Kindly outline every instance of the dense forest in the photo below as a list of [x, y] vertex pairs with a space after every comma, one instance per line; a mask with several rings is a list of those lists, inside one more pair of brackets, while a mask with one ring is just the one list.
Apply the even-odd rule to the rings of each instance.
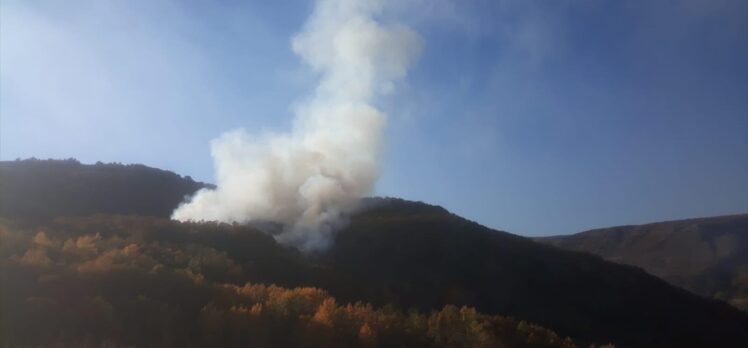
[[[222, 251], [197, 241], [214, 233], [242, 236], [248, 233], [240, 227], [221, 225], [181, 225], [166, 221], [145, 218], [101, 216], [90, 218], [59, 219], [54, 224], [29, 230], [6, 221], [0, 224], [0, 302], [1, 346], [180, 346], [323, 347], [575, 347], [573, 342], [539, 326], [505, 317], [478, 313], [474, 308], [450, 306], [425, 313], [399, 311], [391, 306], [377, 308], [360, 302], [343, 304], [321, 289], [310, 287], [285, 288], [277, 286], [243, 282], [249, 278], [262, 279], [261, 272], [274, 272], [261, 259], [239, 263]], [[263, 235], [250, 233], [250, 238], [261, 244], [274, 244]], [[283, 275], [282, 264], [271, 277]], [[247, 249], [248, 258], [259, 257]], [[180, 239], [179, 233], [192, 237]]]
[[671, 283], [706, 297], [725, 301], [742, 310], [748, 311], [748, 214], [663, 222], [634, 226], [622, 226], [592, 230], [572, 235], [538, 238], [539, 241], [567, 249], [590, 252], [602, 256], [607, 260], [641, 267], [650, 273], [662, 278]]
[[[95, 167], [68, 161], [21, 161], [0, 163], [0, 201], [2, 222], [0, 230], [1, 299], [0, 318], [2, 341], [13, 345], [43, 345], [53, 342], [129, 345], [181, 346], [186, 345], [316, 346], [433, 346], [548, 347], [613, 343], [620, 347], [690, 346], [745, 346], [748, 342], [748, 315], [726, 304], [700, 297], [675, 287], [635, 267], [611, 263], [590, 254], [563, 250], [504, 232], [492, 230], [431, 205], [395, 199], [367, 199], [339, 233], [331, 250], [310, 256], [277, 243], [261, 226], [209, 223], [184, 223], [168, 220], [170, 210], [180, 202], [173, 187], [201, 188], [206, 186], [178, 175], [140, 166], [104, 165], [109, 169], [90, 175], [120, 176], [110, 172], [120, 170], [141, 178], [108, 182], [109, 190], [91, 191], [91, 199], [118, 202], [104, 211], [97, 205], [74, 199], [66, 206], [58, 199], [25, 205], [23, 214], [12, 208], [16, 199], [25, 200], [21, 186], [34, 187], [30, 197], [72, 196], [89, 178], [73, 173], [95, 171]], [[171, 200], [157, 200], [151, 211], [136, 211], [111, 192], [126, 192], [126, 197], [159, 197], [161, 188], [173, 196]], [[60, 170], [67, 179], [50, 186], [38, 182]], [[34, 166], [48, 173], [39, 176], [29, 169], [22, 175], [14, 166]], [[177, 183], [148, 184], [166, 176]]]

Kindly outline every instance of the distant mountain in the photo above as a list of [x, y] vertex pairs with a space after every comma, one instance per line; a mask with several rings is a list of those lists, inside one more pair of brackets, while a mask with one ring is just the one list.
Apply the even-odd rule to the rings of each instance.
[[566, 249], [589, 252], [601, 256], [607, 260], [640, 267], [648, 272], [664, 279], [673, 284], [706, 297], [723, 300], [748, 312], [748, 214], [728, 216], [671, 221], [634, 226], [625, 226], [597, 229], [572, 235], [537, 238], [536, 240]]
[[88, 215], [98, 213], [131, 214], [148, 216], [169, 217], [178, 204], [202, 188], [212, 186], [207, 184], [193, 181], [190, 177], [182, 177], [174, 173], [141, 165], [104, 164], [84, 165], [73, 159], [65, 160], [32, 160], [0, 161], [0, 216], [5, 217], [27, 219], [46, 219], [61, 216]]
[[[397, 199], [365, 199], [346, 227], [338, 232], [334, 246], [323, 254], [307, 255], [281, 245], [255, 227], [212, 223], [183, 223], [152, 217], [101, 215], [74, 218], [6, 220], [7, 232], [0, 231], [0, 256], [7, 267], [0, 275], [4, 299], [22, 299], [3, 304], [0, 313], [15, 313], [9, 305], [19, 306], [31, 316], [6, 320], [5, 327], [22, 319], [47, 318], [39, 308], [63, 314], [64, 308], [54, 306], [56, 296], [86, 294], [94, 304], [83, 303], [79, 310], [91, 319], [93, 309], [113, 307], [112, 329], [100, 328], [100, 332], [123, 333], [144, 331], [144, 337], [159, 337], [159, 329], [198, 335], [205, 329], [198, 318], [218, 308], [220, 312], [208, 322], [220, 338], [222, 328], [241, 331], [244, 324], [251, 331], [254, 324], [228, 320], [260, 309], [248, 302], [241, 307], [227, 300], [211, 299], [212, 290], [187, 284], [242, 284], [246, 282], [275, 284], [288, 288], [312, 286], [326, 290], [341, 303], [363, 301], [382, 309], [419, 310], [422, 314], [451, 305], [472, 307], [488, 315], [500, 315], [542, 325], [583, 345], [612, 342], [618, 347], [685, 347], [748, 346], [748, 315], [722, 302], [701, 298], [634, 267], [612, 263], [590, 254], [564, 250], [504, 232], [492, 230], [431, 205]], [[144, 185], [153, 174], [148, 170], [130, 170], [128, 166], [113, 166], [112, 172], [91, 170], [91, 181], [105, 182], [95, 176], [136, 176], [124, 181], [121, 190], [109, 192], [99, 188], [90, 197], [76, 191], [88, 189], [73, 179], [9, 189], [18, 198], [28, 197], [23, 216], [70, 215], [61, 206], [65, 199], [37, 200], [64, 191], [68, 197], [115, 201], [111, 212], [165, 217], [168, 204], [178, 205], [177, 194], [157, 205], [143, 206], [136, 193], [151, 200], [157, 187]], [[426, 334], [442, 346], [477, 346], [465, 337], [481, 327], [514, 337], [514, 331], [485, 322], [442, 324], [428, 320]], [[530, 346], [557, 345], [538, 333], [530, 335], [523, 327], [524, 337]], [[84, 216], [101, 212], [100, 205], [77, 201], [76, 215]], [[46, 177], [69, 177], [64, 166], [40, 167]], [[190, 281], [160, 277], [173, 273], [189, 276]], [[100, 278], [100, 269], [117, 271], [116, 277]], [[408, 317], [413, 327], [423, 327], [416, 317]], [[163, 181], [186, 182], [176, 174]], [[220, 311], [234, 307], [238, 313], [221, 315]], [[13, 205], [4, 195], [0, 197], [4, 206]], [[298, 327], [291, 326], [288, 335], [296, 335]], [[443, 329], [457, 336], [439, 336]], [[172, 327], [170, 318], [185, 318], [174, 323]], [[26, 175], [43, 177], [29, 170]], [[36, 265], [32, 272], [23, 265]], [[453, 311], [448, 316], [465, 317]], [[162, 182], [168, 188], [178, 184]], [[47, 323], [55, 333], [55, 323]], [[116, 311], [126, 307], [125, 314]]]

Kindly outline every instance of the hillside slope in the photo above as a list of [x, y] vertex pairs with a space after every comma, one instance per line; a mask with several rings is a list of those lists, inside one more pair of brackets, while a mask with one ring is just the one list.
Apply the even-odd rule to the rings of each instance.
[[452, 214], [439, 207], [393, 199], [381, 201], [353, 218], [350, 225], [339, 233], [335, 246], [324, 258], [335, 275], [335, 281], [322, 286], [343, 299], [361, 298], [376, 304], [391, 303], [404, 307], [433, 308], [448, 303], [474, 306], [488, 313], [500, 313], [535, 322], [582, 341], [603, 342], [610, 340], [620, 346], [710, 346], [723, 339], [725, 345], [734, 340], [748, 343], [748, 316], [724, 304], [703, 299], [673, 286], [637, 268], [610, 263], [590, 254], [566, 251], [537, 243], [526, 238], [490, 229]]
[[593, 253], [611, 261], [637, 266], [674, 284], [706, 297], [724, 300], [739, 308], [748, 311], [748, 214], [663, 222], [636, 226], [625, 226], [597, 229], [572, 235], [537, 238], [538, 241], [554, 245], [562, 248]]
[[0, 161], [0, 217], [37, 220], [65, 216], [88, 215], [98, 213], [109, 213], [169, 217], [177, 205], [200, 189], [211, 185], [193, 181], [190, 177], [183, 177], [171, 172], [139, 165], [106, 164], [84, 165], [75, 160], [31, 160]]
[[[392, 305], [403, 310], [416, 309], [427, 313], [447, 305], [470, 306], [486, 314], [508, 316], [545, 326], [563, 336], [570, 336], [582, 344], [612, 342], [621, 347], [696, 346], [748, 346], [748, 315], [720, 302], [705, 299], [673, 286], [637, 268], [608, 262], [589, 254], [563, 250], [504, 232], [492, 230], [452, 214], [440, 207], [396, 199], [368, 199], [338, 234], [334, 246], [325, 253], [310, 256], [281, 245], [254, 227], [211, 223], [181, 223], [153, 217], [99, 215], [39, 220], [27, 219], [5, 222], [14, 230], [27, 231], [18, 243], [2, 242], [0, 250], [14, 244], [19, 248], [6, 252], [5, 262], [38, 264], [41, 268], [55, 265], [66, 272], [115, 268], [121, 278], [108, 284], [109, 296], [118, 296], [120, 286], [129, 294], [138, 295], [137, 275], [127, 272], [134, 267], [147, 269], [148, 277], [159, 274], [159, 264], [180, 268], [195, 280], [241, 285], [245, 282], [275, 284], [289, 288], [312, 286], [324, 289], [342, 303], [364, 301], [379, 307]], [[118, 192], [130, 198], [122, 199], [114, 192], [90, 198], [95, 201], [110, 199], [118, 203], [112, 207], [114, 213], [164, 216], [165, 204], [149, 210], [131, 192], [146, 194], [154, 188], [141, 186], [146, 180], [129, 177], [130, 188]], [[22, 271], [13, 274], [28, 281], [3, 280], [4, 290], [24, 294], [36, 291], [41, 293], [25, 300], [43, 304], [56, 287], [37, 288], [57, 278], [53, 272], [30, 273]], [[66, 186], [66, 180], [58, 180], [55, 184], [29, 188], [31, 197], [53, 196], [60, 191], [69, 193], [69, 197], [80, 197], [84, 186]], [[63, 199], [48, 201], [29, 198], [27, 216], [44, 216], [54, 212], [68, 212], [57, 208]], [[193, 290], [176, 286], [157, 286], [161, 298], [191, 296]], [[69, 284], [75, 293], [89, 293], [87, 272]], [[75, 215], [85, 216], [101, 212], [99, 205], [76, 202], [79, 207]], [[18, 197], [24, 197], [24, 188], [12, 188]], [[108, 175], [138, 176], [140, 171]], [[201, 310], [197, 304], [180, 310]], [[17, 290], [16, 284], [28, 286], [30, 290]], [[158, 303], [165, 312], [173, 307]], [[128, 166], [116, 166], [116, 170], [127, 171]], [[135, 209], [125, 203], [133, 199]], [[175, 175], [168, 180], [185, 180]], [[102, 298], [110, 303], [116, 299]]]
[[[539, 326], [505, 317], [480, 314], [474, 308], [446, 306], [434, 312], [406, 313], [390, 307], [378, 308], [363, 303], [347, 304], [338, 302], [322, 289], [310, 287], [289, 288], [246, 282], [248, 278], [263, 279], [262, 271], [282, 277], [294, 276], [284, 271], [293, 269], [295, 254], [278, 246], [267, 236], [241, 226], [201, 224], [195, 225], [174, 223], [164, 219], [99, 215], [94, 217], [57, 219], [37, 232], [0, 220], [0, 346], [5, 347], [388, 347], [479, 347], [574, 348], [574, 342]], [[250, 257], [231, 258], [218, 246], [227, 236]], [[275, 271], [257, 255], [277, 255], [272, 261], [280, 264]]]

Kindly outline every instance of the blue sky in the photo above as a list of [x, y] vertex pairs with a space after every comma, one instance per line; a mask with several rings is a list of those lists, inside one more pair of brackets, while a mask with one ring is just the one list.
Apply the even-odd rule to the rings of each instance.
[[[430, 202], [492, 227], [526, 235], [571, 233], [591, 228], [748, 211], [748, 2], [737, 0], [697, 1], [482, 1], [391, 1], [380, 20], [407, 24], [423, 37], [422, 56], [393, 94], [376, 102], [388, 115], [387, 142], [376, 194]], [[293, 107], [315, 87], [316, 76], [290, 51], [290, 37], [299, 30], [314, 5], [306, 1], [24, 1], [0, 0], [0, 159], [74, 157], [86, 162], [142, 163], [213, 182], [209, 142], [226, 131], [240, 127], [253, 131], [284, 131], [291, 126]]]

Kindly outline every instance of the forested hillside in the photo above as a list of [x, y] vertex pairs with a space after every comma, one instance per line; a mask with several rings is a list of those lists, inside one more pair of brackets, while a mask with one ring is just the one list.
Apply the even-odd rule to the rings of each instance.
[[[5, 214], [0, 231], [1, 298], [2, 332], [5, 341], [20, 345], [44, 345], [50, 342], [105, 342], [140, 345], [216, 345], [291, 346], [479, 346], [565, 346], [567, 336], [582, 346], [612, 342], [623, 347], [690, 346], [744, 346], [748, 344], [748, 316], [726, 304], [702, 298], [675, 287], [635, 267], [615, 264], [586, 253], [566, 251], [505, 232], [492, 230], [452, 214], [440, 207], [397, 199], [366, 199], [338, 235], [331, 249], [311, 256], [280, 244], [256, 227], [236, 224], [182, 223], [163, 218], [169, 201], [176, 207], [180, 200], [160, 201], [159, 205], [130, 207], [107, 190], [92, 190], [88, 193], [94, 201], [110, 199], [119, 203], [106, 212], [131, 215], [102, 215], [99, 205], [78, 203], [74, 214], [52, 218], [50, 212], [61, 215], [69, 211], [58, 207], [60, 200], [39, 200], [22, 215]], [[65, 179], [30, 191], [35, 195], [51, 197], [62, 191], [75, 197], [82, 186], [65, 187]], [[138, 186], [150, 180], [130, 178], [125, 195], [154, 195], [158, 188]], [[126, 175], [152, 175], [151, 170], [139, 170]], [[165, 179], [182, 183], [186, 180], [174, 174]], [[16, 187], [8, 191], [24, 197], [24, 190]], [[114, 166], [112, 170], [130, 171], [132, 166]], [[7, 196], [0, 196], [3, 205], [13, 205]], [[3, 174], [14, 162], [0, 166]], [[166, 181], [163, 187], [182, 187]], [[45, 175], [54, 176], [54, 169], [46, 169]], [[553, 332], [529, 324], [539, 324]]]
[[0, 161], [0, 216], [6, 217], [38, 220], [64, 216], [84, 216], [97, 213], [131, 214], [149, 216], [169, 217], [177, 205], [200, 189], [211, 185], [193, 181], [190, 177], [183, 177], [171, 172], [139, 165], [106, 164], [84, 165], [73, 159], [63, 160], [30, 160]]
[[[60, 219], [44, 228], [27, 229], [5, 221], [0, 227], [0, 345], [6, 347], [49, 346], [190, 346], [311, 347], [575, 347], [573, 342], [539, 326], [505, 317], [478, 313], [474, 308], [447, 306], [435, 311], [405, 312], [390, 306], [376, 308], [369, 304], [338, 302], [324, 290], [311, 287], [286, 288], [256, 283], [273, 278], [287, 284], [300, 283], [307, 275], [286, 272], [304, 270], [304, 263], [297, 253], [280, 247], [263, 234], [237, 226], [179, 224], [159, 219], [132, 217], [98, 216], [93, 218]], [[242, 246], [243, 258], [228, 254], [221, 246], [226, 239]]]

